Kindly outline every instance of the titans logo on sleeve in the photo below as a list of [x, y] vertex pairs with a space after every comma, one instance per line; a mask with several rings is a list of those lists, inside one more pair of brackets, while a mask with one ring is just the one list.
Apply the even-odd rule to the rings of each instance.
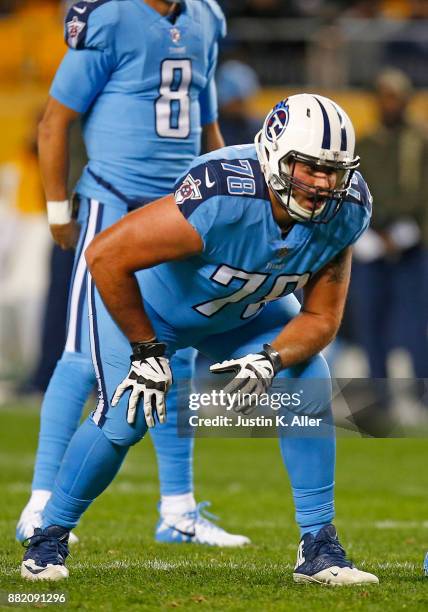
[[87, 31], [88, 21], [93, 10], [112, 0], [83, 0], [72, 5], [67, 15], [65, 22], [65, 39], [69, 47], [75, 49], [81, 49], [85, 47], [85, 43]]
[[193, 178], [190, 172], [182, 182], [179, 188], [175, 193], [175, 198], [178, 205], [182, 205], [187, 200], [201, 200], [202, 196], [199, 188], [201, 185], [201, 180]]
[[287, 235], [283, 236], [273, 216], [269, 194], [253, 145], [230, 147], [200, 157], [183, 175], [177, 183], [175, 191], [176, 202], [182, 214], [201, 236], [204, 246], [202, 254], [182, 261], [163, 264], [141, 272], [143, 296], [158, 313], [177, 328], [199, 330], [204, 333], [219, 333], [239, 326], [259, 314], [267, 303], [292, 293], [306, 284], [309, 279], [344, 249], [355, 242], [368, 225], [371, 212], [371, 198], [365, 182], [360, 174], [356, 173], [348, 196], [335, 218], [327, 224], [295, 223]]

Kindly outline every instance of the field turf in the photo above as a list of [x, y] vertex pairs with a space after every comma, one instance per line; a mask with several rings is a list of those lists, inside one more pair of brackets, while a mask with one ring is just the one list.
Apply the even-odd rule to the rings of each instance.
[[11, 406], [0, 409], [0, 588], [4, 605], [6, 593], [66, 592], [68, 604], [50, 607], [74, 610], [218, 610], [272, 611], [355, 610], [391, 612], [392, 610], [428, 610], [428, 579], [422, 576], [422, 558], [428, 547], [428, 447], [426, 439], [388, 440], [341, 438], [338, 442], [336, 524], [348, 554], [359, 566], [377, 574], [381, 580], [378, 586], [333, 588], [293, 584], [291, 575], [298, 541], [288, 483], [275, 440], [244, 440], [200, 439], [196, 441], [195, 466], [198, 502], [207, 499], [213, 501], [212, 511], [222, 517], [221, 525], [232, 531], [250, 536], [254, 545], [242, 550], [225, 550], [187, 545], [162, 545], [153, 543], [153, 532], [157, 517], [158, 488], [154, 456], [150, 442], [145, 440], [132, 449], [122, 470], [114, 483], [88, 511], [77, 530], [82, 542], [73, 548], [69, 561], [70, 579], [60, 583], [32, 585], [21, 580], [18, 570], [23, 550], [14, 540], [15, 521], [28, 497], [39, 417], [34, 406]]

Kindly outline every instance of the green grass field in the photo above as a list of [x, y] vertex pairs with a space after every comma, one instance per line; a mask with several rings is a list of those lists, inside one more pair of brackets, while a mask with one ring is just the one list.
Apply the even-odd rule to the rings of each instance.
[[68, 564], [71, 578], [61, 583], [32, 585], [21, 580], [18, 570], [23, 550], [13, 539], [16, 520], [28, 496], [38, 427], [38, 414], [34, 407], [11, 406], [0, 411], [0, 586], [2, 594], [21, 592], [66, 592], [69, 602], [62, 609], [101, 610], [152, 610], [185, 609], [265, 611], [274, 610], [428, 610], [428, 578], [422, 577], [422, 558], [428, 547], [428, 488], [427, 443], [425, 439], [404, 440], [338, 439], [336, 526], [349, 555], [358, 565], [379, 575], [380, 586], [332, 588], [294, 584], [291, 577], [298, 540], [288, 483], [275, 440], [240, 440], [200, 439], [196, 441], [195, 474], [198, 501], [208, 499], [213, 502], [212, 511], [222, 516], [222, 527], [251, 536], [254, 545], [242, 550], [225, 550], [187, 545], [162, 545], [153, 543], [153, 532], [157, 517], [158, 488], [154, 456], [149, 439], [132, 449], [120, 474], [108, 491], [89, 509], [77, 531], [82, 542], [73, 548]]

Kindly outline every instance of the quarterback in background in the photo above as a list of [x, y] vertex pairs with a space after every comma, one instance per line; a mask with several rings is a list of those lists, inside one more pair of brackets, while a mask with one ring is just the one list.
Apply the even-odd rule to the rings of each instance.
[[[213, 361], [211, 371], [231, 374], [225, 392], [234, 393], [239, 389], [252, 394], [263, 394], [275, 379], [295, 379], [306, 389], [302, 404], [285, 411], [285, 418], [291, 420], [297, 414], [316, 416], [322, 422], [318, 436], [303, 425], [298, 435], [287, 435], [286, 426], [278, 431], [283, 462], [289, 475], [301, 537], [293, 580], [333, 585], [378, 583], [377, 577], [353, 566], [340, 543], [334, 525], [335, 430], [332, 416], [330, 372], [320, 352], [335, 336], [341, 321], [351, 271], [351, 246], [367, 228], [371, 213], [371, 197], [363, 177], [356, 170], [360, 159], [354, 155], [355, 131], [346, 113], [334, 102], [318, 95], [302, 94], [283, 100], [268, 114], [254, 144], [224, 148], [195, 159], [177, 183], [174, 193], [130, 214], [95, 238], [85, 253], [90, 270], [89, 291], [93, 322], [94, 360], [102, 396], [92, 416], [83, 423], [71, 441], [44, 514], [43, 525], [29, 541], [22, 565], [21, 574], [27, 579], [59, 579], [69, 576], [65, 563], [68, 535], [88, 506], [111, 483], [127, 451], [158, 420], [162, 423], [178, 398], [166, 396], [172, 382], [170, 360], [176, 350], [192, 345]], [[302, 307], [292, 293], [302, 287], [304, 298]], [[237, 402], [236, 411], [247, 411], [248, 405]], [[108, 332], [102, 335], [97, 332], [99, 323]]]
[[[30, 501], [22, 513], [17, 528], [18, 541], [27, 538], [41, 525], [43, 511], [50, 496], [67, 446], [77, 428], [86, 401], [96, 382], [96, 373], [91, 358], [87, 296], [87, 271], [84, 252], [95, 234], [117, 221], [129, 211], [171, 192], [177, 178], [200, 152], [201, 138], [209, 152], [224, 145], [217, 124], [217, 99], [214, 79], [219, 41], [226, 33], [224, 16], [215, 0], [83, 0], [72, 5], [66, 18], [66, 40], [69, 48], [56, 74], [39, 132], [39, 157], [48, 205], [48, 219], [54, 240], [65, 249], [77, 246], [69, 302], [66, 346], [52, 377], [42, 405], [40, 433]], [[239, 546], [249, 542], [248, 538], [228, 533], [202, 515], [194, 499], [192, 464], [193, 440], [177, 436], [176, 417], [171, 409], [168, 424], [152, 430], [159, 471], [161, 493], [160, 516], [155, 535], [157, 541], [200, 543], [223, 546]], [[79, 200], [78, 220], [71, 218], [67, 190], [68, 158], [68, 131], [70, 124], [82, 115], [83, 133], [89, 160], [76, 187]], [[176, 379], [191, 380], [194, 349], [177, 352], [173, 363]], [[99, 337], [105, 338], [110, 331], [103, 329], [104, 321], [97, 320]], [[128, 439], [123, 439], [123, 450], [128, 446]], [[175, 384], [170, 391], [173, 397], [176, 392]]]

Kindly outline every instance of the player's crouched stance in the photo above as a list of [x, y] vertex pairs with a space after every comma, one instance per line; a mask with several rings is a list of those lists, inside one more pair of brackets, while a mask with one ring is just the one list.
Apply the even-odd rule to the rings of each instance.
[[[302, 406], [289, 411], [290, 425], [296, 414], [310, 414], [323, 424], [319, 436], [303, 426], [297, 435], [290, 435], [291, 426], [279, 432], [280, 452], [289, 475], [301, 538], [293, 580], [333, 585], [378, 583], [376, 576], [352, 567], [334, 529], [335, 430], [331, 407], [331, 382], [327, 366], [320, 352], [331, 342], [339, 328], [350, 278], [351, 248], [368, 225], [372, 199], [362, 176], [354, 172], [360, 160], [354, 156], [355, 139], [352, 124], [342, 109], [326, 97], [304, 94], [284, 99], [269, 113], [254, 145], [224, 148], [197, 159], [178, 183], [175, 193], [129, 215], [99, 235], [85, 252], [91, 274], [88, 289], [91, 307], [94, 364], [99, 384], [99, 401], [93, 414], [82, 424], [71, 441], [43, 516], [43, 527], [29, 540], [21, 575], [31, 579], [60, 579], [68, 575], [65, 565], [68, 531], [76, 526], [86, 508], [112, 482], [130, 446], [139, 441], [158, 418], [160, 428], [166, 417], [165, 397], [172, 382], [169, 360], [177, 349], [193, 346], [213, 362], [212, 373], [226, 373], [231, 378], [224, 390], [229, 396], [251, 398], [266, 392], [275, 379], [297, 380], [300, 388], [307, 381]], [[247, 413], [253, 406], [237, 402], [235, 410]], [[292, 295], [296, 288], [303, 288], [303, 305]], [[104, 333], [97, 336], [97, 325], [102, 318]], [[191, 536], [191, 524], [183, 527], [184, 535]], [[129, 364], [129, 341], [132, 347], [131, 368]]]

